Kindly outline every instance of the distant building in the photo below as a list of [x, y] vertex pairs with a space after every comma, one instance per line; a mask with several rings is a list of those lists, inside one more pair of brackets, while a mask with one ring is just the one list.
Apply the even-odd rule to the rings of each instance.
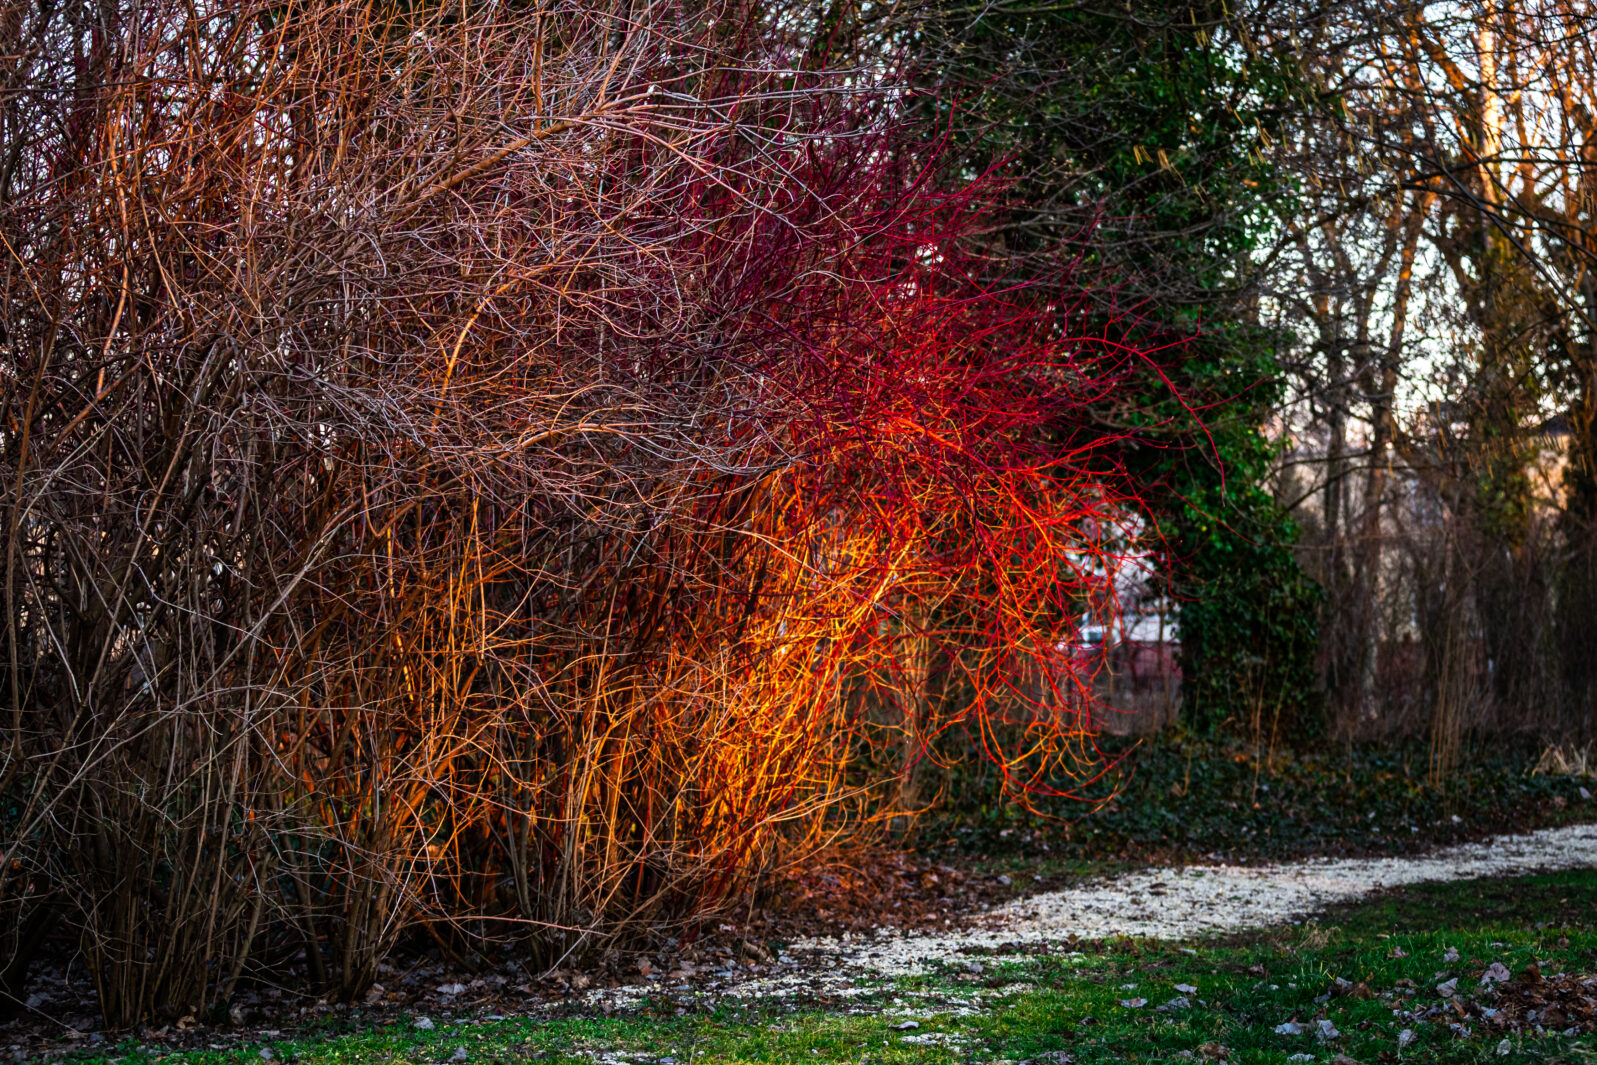
[[1075, 669], [1092, 678], [1092, 725], [1095, 730], [1115, 735], [1140, 735], [1159, 731], [1178, 719], [1181, 695], [1180, 640], [1174, 603], [1157, 593], [1157, 578], [1147, 560], [1134, 560], [1116, 575], [1117, 602], [1094, 617], [1091, 613], [1081, 618], [1078, 643], [1060, 649], [1071, 656]]

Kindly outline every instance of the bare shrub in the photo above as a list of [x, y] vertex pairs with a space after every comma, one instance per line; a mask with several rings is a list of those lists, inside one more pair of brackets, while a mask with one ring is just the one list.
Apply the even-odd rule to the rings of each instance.
[[[5, 903], [22, 929], [6, 949], [20, 974], [38, 927], [59, 911], [77, 928], [110, 1022], [193, 1013], [225, 999], [240, 978], [289, 970], [346, 999], [366, 988], [401, 930], [422, 922], [449, 948], [515, 941], [546, 964], [636, 928], [714, 913], [781, 854], [897, 806], [898, 780], [951, 727], [979, 734], [1019, 790], [1092, 756], [1078, 702], [1041, 697], [1017, 679], [1071, 634], [1082, 598], [1103, 580], [1089, 528], [1122, 501], [1080, 409], [1114, 386], [1124, 361], [1071, 334], [1078, 280], [1063, 271], [1017, 287], [961, 244], [984, 207], [979, 191], [936, 192], [930, 155], [903, 148], [890, 100], [859, 74], [793, 70], [808, 44], [795, 25], [727, 7], [206, 5], [140, 2], [4, 8], [8, 86], [0, 202], [6, 565]], [[1007, 752], [992, 744], [998, 720], [1023, 741]]]

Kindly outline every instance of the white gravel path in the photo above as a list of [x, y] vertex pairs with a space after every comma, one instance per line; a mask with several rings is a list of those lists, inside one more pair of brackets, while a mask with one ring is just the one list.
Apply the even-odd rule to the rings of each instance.
[[[1451, 847], [1418, 856], [1366, 859], [1317, 859], [1263, 866], [1198, 866], [1144, 870], [1017, 900], [982, 914], [973, 927], [946, 933], [895, 933], [811, 939], [794, 943], [777, 965], [754, 977], [717, 980], [698, 988], [655, 984], [591, 991], [586, 998], [591, 1005], [630, 1006], [646, 995], [660, 993], [745, 999], [788, 1002], [797, 996], [868, 997], [881, 989], [870, 978], [909, 975], [939, 963], [972, 961], [968, 948], [1023, 955], [1030, 948], [1117, 936], [1182, 940], [1296, 922], [1333, 904], [1358, 900], [1383, 890], [1411, 884], [1597, 866], [1597, 825], [1581, 825]], [[986, 996], [1012, 990], [1007, 984], [993, 991], [975, 987], [918, 992], [902, 989], [885, 1002], [865, 1001], [848, 1012], [876, 1012], [901, 1017], [978, 1013]], [[629, 1065], [634, 1056], [606, 1051], [596, 1056], [601, 1065]], [[903, 1039], [928, 1044], [930, 1035]]]
[[1334, 904], [1359, 900], [1382, 890], [1410, 884], [1597, 866], [1597, 825], [1580, 825], [1456, 846], [1417, 856], [1363, 859], [1315, 859], [1271, 865], [1241, 866], [1215, 865], [1147, 869], [1017, 900], [979, 915], [970, 927], [943, 933], [893, 932], [808, 939], [792, 944], [777, 965], [756, 975], [715, 980], [697, 989], [656, 983], [588, 992], [590, 1005], [629, 1006], [644, 995], [664, 991], [780, 1001], [800, 994], [844, 997], [871, 993], [871, 979], [914, 974], [941, 963], [972, 961], [969, 951], [1020, 954], [1042, 946], [1070, 948], [1070, 941], [1125, 936], [1179, 941], [1299, 921]]
[[1418, 883], [1597, 866], [1597, 825], [1581, 825], [1451, 847], [1420, 856], [1361, 859], [1317, 859], [1263, 866], [1199, 866], [1146, 870], [1018, 900], [992, 910], [977, 928], [937, 934], [920, 933], [808, 940], [794, 945], [793, 954], [828, 968], [889, 976], [917, 972], [930, 964], [959, 957], [964, 948], [997, 948], [1126, 935], [1177, 940], [1271, 926], [1302, 918], [1337, 903], [1355, 900], [1389, 888]]

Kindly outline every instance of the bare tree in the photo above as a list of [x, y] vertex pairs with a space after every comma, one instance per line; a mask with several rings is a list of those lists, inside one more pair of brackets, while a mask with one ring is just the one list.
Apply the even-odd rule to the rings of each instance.
[[[1304, 502], [1327, 588], [1326, 676], [1345, 727], [1355, 732], [1398, 726], [1401, 711], [1383, 703], [1381, 661], [1396, 662], [1403, 641], [1417, 638], [1439, 771], [1452, 763], [1460, 734], [1475, 728], [1585, 737], [1590, 717], [1589, 646], [1568, 619], [1586, 611], [1590, 516], [1583, 479], [1592, 444], [1580, 412], [1591, 405], [1592, 307], [1589, 297], [1593, 59], [1587, 32], [1591, 14], [1557, 1], [1468, 6], [1415, 3], [1315, 9], [1275, 41], [1293, 40], [1324, 95], [1323, 120], [1305, 125], [1287, 151], [1313, 205], [1290, 230], [1277, 307], [1318, 341], [1302, 360], [1295, 470], [1310, 471], [1314, 494], [1288, 493]], [[1555, 473], [1548, 435], [1568, 444], [1566, 473]], [[1361, 460], [1364, 472], [1349, 511], [1349, 458]], [[1439, 520], [1439, 542], [1419, 531]], [[1350, 448], [1348, 419], [1359, 427]]]

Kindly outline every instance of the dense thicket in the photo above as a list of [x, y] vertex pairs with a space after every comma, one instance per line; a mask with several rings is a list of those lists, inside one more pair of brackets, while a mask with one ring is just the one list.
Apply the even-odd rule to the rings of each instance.
[[547, 965], [643, 927], [700, 918], [739, 896], [779, 850], [914, 802], [901, 786], [934, 735], [963, 729], [1015, 788], [1061, 788], [1090, 759], [1074, 634], [1084, 602], [1104, 599], [1127, 490], [1111, 442], [1091, 418], [1141, 356], [1088, 331], [1087, 293], [1102, 273], [1064, 253], [1018, 274], [972, 235], [1009, 192], [1001, 181], [950, 179], [901, 99], [900, 55], [834, 70], [821, 19], [745, 6], [232, 4], [123, 0], [3, 8], [0, 203], [6, 710], [0, 780], [0, 923], [6, 995], [22, 999], [30, 955], [50, 932], [75, 935], [110, 1023], [191, 1013], [226, 1000], [241, 980], [289, 978], [346, 998], [362, 992], [404, 928], [425, 925], [446, 945], [516, 949]]

